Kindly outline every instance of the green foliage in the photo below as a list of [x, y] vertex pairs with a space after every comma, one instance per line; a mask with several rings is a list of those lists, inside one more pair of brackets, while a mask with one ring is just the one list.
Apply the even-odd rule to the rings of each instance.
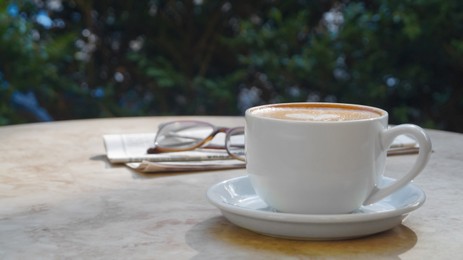
[[[33, 93], [40, 107], [45, 109], [55, 120], [77, 118], [121, 116], [202, 114], [239, 115], [249, 106], [273, 102], [314, 101], [352, 102], [378, 106], [390, 111], [391, 123], [413, 122], [425, 126], [463, 132], [463, 37], [463, 2], [455, 0], [447, 1], [432, 0], [314, 1], [195, 1], [189, 0], [147, 1], [117, 1], [75, 0], [62, 2], [62, 7], [54, 9], [37, 1], [3, 1], [0, 6], [0, 124], [28, 122], [38, 120], [12, 102], [18, 94]], [[47, 11], [52, 26], [42, 24], [36, 19], [42, 11]], [[13, 4], [18, 6], [18, 15], [12, 15], [9, 9]]]
[[15, 111], [10, 108], [9, 102], [14, 90], [22, 91], [27, 90], [29, 85], [42, 81], [43, 77], [41, 72], [44, 62], [47, 58], [43, 45], [35, 41], [31, 32], [31, 26], [29, 22], [21, 17], [12, 17], [6, 12], [7, 8], [6, 3], [2, 3], [0, 7], [0, 56], [2, 61], [0, 69], [0, 99], [1, 103], [0, 110], [0, 123], [5, 124], [21, 122], [25, 122], [28, 120], [15, 115]]
[[[13, 13], [9, 10], [10, 6], [7, 2], [0, 5], [0, 55], [1, 59], [0, 68], [0, 85], [0, 99], [1, 103], [0, 114], [0, 124], [21, 123], [52, 119], [36, 112], [43, 107], [52, 113], [53, 118], [60, 119], [89, 116], [99, 116], [91, 111], [97, 103], [86, 97], [89, 92], [79, 88], [78, 83], [69, 72], [75, 69], [72, 51], [77, 32], [65, 32], [59, 37], [51, 37], [50, 33], [33, 22], [37, 9], [35, 5], [28, 1], [20, 1], [23, 12]], [[27, 99], [16, 103], [14, 103], [15, 97]]]
[[391, 112], [392, 121], [397, 123], [412, 122], [461, 131], [463, 122], [461, 110], [463, 101], [461, 70], [462, 55], [452, 43], [461, 41], [463, 28], [460, 22], [463, 14], [463, 4], [459, 1], [397, 1], [372, 1], [370, 5], [360, 3], [347, 5], [345, 9], [345, 23], [336, 40], [339, 47], [338, 52], [345, 56], [345, 70], [352, 77], [342, 83], [348, 91], [341, 100], [354, 101], [382, 106]]

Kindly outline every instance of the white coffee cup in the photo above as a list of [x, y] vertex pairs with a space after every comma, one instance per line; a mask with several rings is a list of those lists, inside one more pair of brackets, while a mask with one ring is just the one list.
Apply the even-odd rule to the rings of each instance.
[[[281, 212], [308, 214], [338, 214], [349, 213], [364, 205], [379, 201], [407, 184], [417, 176], [425, 166], [431, 154], [431, 141], [423, 129], [415, 125], [406, 124], [388, 128], [388, 113], [382, 109], [361, 105], [330, 103], [288, 103], [284, 104], [273, 104], [250, 108], [246, 112], [245, 141], [246, 149], [247, 173], [256, 192], [268, 205]], [[413, 137], [419, 145], [419, 154], [410, 171], [387, 187], [379, 187], [384, 174], [387, 151], [394, 139], [403, 134]]]

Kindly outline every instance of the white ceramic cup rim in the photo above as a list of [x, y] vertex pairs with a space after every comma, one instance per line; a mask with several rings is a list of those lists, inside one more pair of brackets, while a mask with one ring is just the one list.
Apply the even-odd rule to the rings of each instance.
[[[246, 110], [245, 115], [247, 117], [257, 118], [267, 120], [273, 120], [281, 122], [286, 122], [294, 124], [346, 124], [358, 122], [381, 120], [385, 117], [388, 117], [388, 112], [382, 109], [375, 107], [363, 105], [346, 103], [319, 102], [295, 102], [293, 103], [281, 103], [269, 104], [258, 106], [252, 107]], [[278, 118], [268, 117], [261, 116], [254, 114], [254, 111], [267, 108], [276, 107], [274, 108], [283, 107], [290, 107], [293, 106], [300, 107], [333, 108], [345, 109], [358, 110], [363, 110], [375, 113], [379, 115], [378, 117], [369, 118], [365, 119], [360, 119], [340, 121], [322, 121], [300, 120]]]

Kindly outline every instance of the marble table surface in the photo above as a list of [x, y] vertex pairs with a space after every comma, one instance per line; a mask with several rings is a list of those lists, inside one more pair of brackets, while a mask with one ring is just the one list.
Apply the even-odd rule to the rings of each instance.
[[[207, 202], [206, 191], [212, 185], [223, 180], [247, 174], [244, 169], [236, 170], [200, 172], [193, 173], [145, 174], [134, 171], [122, 165], [112, 165], [106, 160], [102, 134], [143, 133], [156, 131], [158, 123], [186, 117], [138, 117], [130, 118], [96, 119], [29, 124], [0, 127], [0, 259], [236, 259], [327, 259], [459, 259], [463, 255], [463, 134], [428, 130], [432, 140], [434, 152], [428, 165], [421, 175], [415, 179], [415, 184], [422, 188], [428, 197], [423, 206], [410, 214], [403, 224], [383, 233], [356, 239], [337, 241], [299, 241], [268, 237], [237, 227], [225, 219], [218, 209]], [[390, 156], [387, 167], [390, 176], [394, 176], [410, 165], [416, 155]], [[225, 126], [237, 126], [245, 124], [242, 117], [187, 117], [191, 119], [202, 120]]]

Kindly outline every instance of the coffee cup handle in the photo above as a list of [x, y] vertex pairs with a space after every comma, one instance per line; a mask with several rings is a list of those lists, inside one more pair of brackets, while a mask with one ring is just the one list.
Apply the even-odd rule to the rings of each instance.
[[374, 203], [386, 197], [404, 186], [413, 180], [423, 169], [429, 160], [432, 150], [432, 145], [429, 137], [421, 127], [411, 124], [403, 124], [384, 130], [381, 134], [380, 138], [383, 149], [388, 149], [396, 137], [403, 134], [409, 135], [415, 138], [419, 146], [419, 154], [414, 164], [408, 173], [391, 184], [385, 187], [377, 187], [377, 185], [363, 204], [366, 205]]

